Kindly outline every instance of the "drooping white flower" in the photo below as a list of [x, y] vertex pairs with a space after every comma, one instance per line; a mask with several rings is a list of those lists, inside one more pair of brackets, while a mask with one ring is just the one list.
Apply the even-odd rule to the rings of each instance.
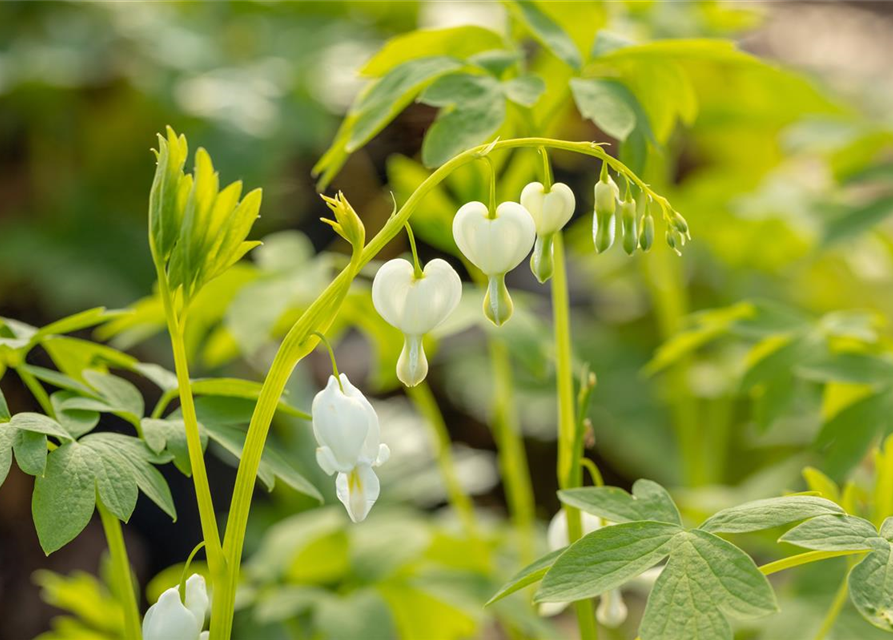
[[178, 587], [173, 587], [163, 592], [156, 603], [151, 606], [146, 613], [143, 622], [143, 640], [207, 640], [208, 632], [202, 632], [209, 605], [209, 599], [204, 578], [198, 574], [194, 574], [186, 581], [185, 605], [181, 598]]
[[[619, 589], [615, 589], [601, 595], [596, 614], [599, 622], [607, 627], [613, 628], [622, 624], [627, 616], [627, 609]], [[552, 519], [547, 530], [547, 541], [550, 551], [554, 551], [566, 547], [569, 543], [567, 516], [565, 510], [561, 509]], [[603, 527], [601, 518], [585, 512], [580, 512], [583, 535], [591, 533]], [[568, 603], [541, 603], [539, 613], [544, 616], [555, 616], [566, 608]]]
[[453, 311], [460, 301], [462, 290], [461, 280], [455, 270], [446, 261], [439, 259], [431, 260], [424, 268], [422, 277], [416, 277], [412, 263], [404, 259], [395, 259], [387, 262], [377, 272], [373, 282], [372, 293], [373, 304], [380, 315], [390, 324], [404, 333], [405, 342], [397, 364], [397, 376], [403, 384], [411, 387], [420, 383], [427, 375], [428, 365], [422, 344], [422, 337], [443, 322]]
[[552, 184], [548, 193], [541, 182], [531, 182], [522, 189], [520, 200], [521, 205], [529, 212], [535, 223], [536, 234], [541, 237], [553, 234], [562, 229], [572, 217], [575, 207], [575, 196], [568, 185], [558, 182]]
[[485, 315], [498, 326], [504, 323], [511, 316], [513, 305], [504, 282], [505, 274], [518, 266], [530, 252], [536, 237], [535, 223], [529, 212], [520, 203], [504, 202], [497, 207], [491, 219], [488, 208], [483, 202], [468, 202], [460, 208], [453, 221], [453, 233], [455, 241], [465, 257], [489, 277], [488, 288], [484, 303]]
[[380, 431], [378, 418], [372, 406], [361, 392], [351, 384], [345, 374], [340, 374], [340, 380], [330, 376], [326, 387], [315, 396], [312, 405], [312, 419], [313, 431], [318, 444], [317, 462], [328, 476], [337, 473], [336, 484], [337, 495], [354, 523], [365, 519], [378, 497], [380, 489], [379, 481], [372, 468], [386, 462], [390, 454], [389, 448], [380, 442]]
[[520, 201], [534, 219], [536, 231], [536, 240], [530, 263], [532, 272], [541, 283], [547, 281], [553, 273], [552, 246], [553, 235], [561, 230], [572, 217], [575, 207], [575, 198], [571, 189], [565, 183], [553, 183], [548, 193], [541, 182], [530, 182], [522, 191]]

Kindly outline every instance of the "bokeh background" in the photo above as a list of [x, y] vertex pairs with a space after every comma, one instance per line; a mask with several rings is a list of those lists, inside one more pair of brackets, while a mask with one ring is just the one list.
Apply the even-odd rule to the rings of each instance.
[[[893, 4], [885, 2], [729, 2], [606, 2], [613, 28], [650, 37], [732, 37], [746, 50], [767, 59], [775, 70], [750, 79], [705, 73], [698, 82], [699, 115], [668, 144], [665, 180], [672, 200], [687, 217], [695, 239], [681, 261], [663, 250], [647, 260], [611, 254], [595, 259], [586, 245], [585, 220], [571, 237], [575, 350], [599, 375], [593, 410], [595, 457], [609, 483], [626, 486], [642, 475], [678, 488], [676, 498], [705, 510], [794, 486], [821, 418], [815, 393], [770, 431], [753, 428], [759, 417], [736, 383], [747, 348], [735, 339], [661, 378], [641, 375], [658, 346], [682, 326], [685, 314], [754, 298], [774, 300], [813, 317], [838, 309], [871, 310], [882, 320], [893, 312], [893, 235], [883, 219], [893, 207], [890, 183], [893, 142]], [[146, 215], [156, 133], [168, 124], [211, 153], [222, 178], [265, 190], [255, 238], [291, 229], [266, 245], [263, 266], [288, 273], [237, 303], [258, 307], [317, 290], [328, 272], [313, 256], [336, 257], [343, 248], [318, 217], [327, 214], [310, 173], [363, 82], [355, 72], [390, 37], [416, 28], [475, 23], [500, 31], [510, 27], [502, 5], [483, 2], [161, 2], [3, 2], [0, 6], [0, 314], [38, 326], [90, 306], [124, 307], [152, 293], [154, 275], [146, 238]], [[97, 572], [105, 543], [97, 522], [71, 545], [47, 558], [40, 549], [30, 519], [31, 479], [14, 470], [0, 492], [0, 639], [27, 640], [47, 631], [58, 610], [43, 602], [32, 575], [38, 570]], [[486, 425], [490, 384], [480, 338], [471, 330], [444, 344], [431, 377], [457, 450], [463, 480], [486, 512], [504, 514], [505, 499], [495, 468], [495, 443]], [[544, 522], [556, 509], [553, 378], [542, 336], [548, 321], [547, 297], [527, 273], [512, 283], [528, 297], [514, 331], [518, 403], [539, 514]], [[370, 229], [378, 229], [390, 211], [388, 160], [396, 154], [414, 158], [437, 111], [416, 103], [349, 161], [329, 189], [343, 189]], [[175, 525], [142, 499], [125, 535], [137, 573], [143, 583], [187, 555], [201, 535], [189, 480], [168, 470], [181, 520]], [[225, 373], [258, 379], [268, 354], [261, 343], [250, 357], [234, 357], [231, 344], [194, 338], [195, 373]], [[432, 515], [444, 504], [443, 494], [423, 452], [384, 500], [414, 504]], [[341, 368], [374, 388], [377, 368], [375, 347], [360, 330], [344, 334], [337, 349]], [[269, 524], [309, 506], [288, 490], [277, 490], [253, 511], [251, 547]], [[139, 335], [139, 328], [113, 337], [142, 360], [171, 365], [167, 339]], [[298, 368], [291, 399], [305, 405], [327, 373], [327, 358], [317, 353]], [[381, 393], [382, 418], [411, 441], [417, 419], [397, 392]], [[596, 178], [581, 164], [556, 159], [556, 173], [585, 195]], [[568, 139], [607, 139], [570, 109], [557, 129]], [[222, 505], [235, 474], [229, 460], [212, 458], [210, 473]], [[36, 408], [14, 375], [1, 380], [13, 411]], [[257, 326], [235, 314], [227, 318], [244, 354]], [[301, 423], [276, 425], [297, 459], [302, 456]], [[689, 425], [690, 458], [678, 454], [678, 419]], [[423, 258], [440, 255], [437, 247], [422, 243]], [[583, 196], [576, 216], [583, 221], [590, 202]], [[231, 301], [223, 290], [212, 297], [224, 307]], [[399, 240], [387, 254], [404, 251]]]

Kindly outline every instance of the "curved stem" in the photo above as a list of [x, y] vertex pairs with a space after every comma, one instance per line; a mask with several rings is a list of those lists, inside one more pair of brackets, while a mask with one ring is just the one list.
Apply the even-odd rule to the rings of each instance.
[[[564, 489], [581, 486], [581, 471], [579, 457], [575, 455], [577, 440], [577, 424], [575, 416], [569, 302], [562, 232], [558, 231], [554, 239], [554, 271], [552, 281], [552, 300], [555, 343], [558, 404], [558, 444], [559, 450], [558, 473], [559, 486]], [[598, 634], [591, 601], [587, 599], [574, 602], [581, 640], [595, 640]], [[579, 510], [564, 504], [568, 525], [568, 543], [572, 544], [582, 537], [582, 524]]]
[[539, 151], [542, 156], [543, 164], [543, 183], [545, 193], [550, 193], [553, 182], [553, 176], [550, 161], [546, 147], [540, 146]]
[[230, 638], [233, 604], [252, 492], [265, 442], [276, 406], [294, 367], [316, 345], [309, 332], [324, 329], [323, 324], [331, 323], [356, 273], [379, 253], [397, 234], [424, 198], [448, 176], [458, 168], [496, 150], [544, 147], [572, 152], [599, 158], [626, 175], [663, 206], [669, 205], [666, 199], [652, 191], [622, 163], [614, 158], [593, 142], [571, 142], [539, 137], [529, 137], [497, 141], [470, 149], [456, 156], [434, 171], [410, 196], [404, 204], [369, 242], [362, 251], [329, 285], [299, 319], [283, 340], [265, 381], [250, 423], [238, 470], [224, 541], [224, 550], [227, 560], [227, 578], [218, 588], [212, 617], [211, 632], [213, 640]]
[[497, 206], [496, 197], [496, 170], [488, 154], [482, 157], [488, 167], [489, 173], [489, 191], [488, 212], [488, 216], [491, 220], [496, 218], [496, 210]]
[[136, 640], [141, 640], [141, 622], [131, 570], [120, 522], [97, 498], [96, 506], [99, 513], [107, 541], [111, 560], [111, 575], [113, 586], [124, 613], [124, 636], [129, 639]]
[[315, 331], [311, 333], [315, 335], [326, 348], [330, 357], [333, 373], [336, 380], [342, 393], [344, 392], [343, 384], [341, 380], [333, 348], [325, 336], [321, 332]]
[[865, 550], [849, 550], [845, 551], [812, 551], [792, 556], [768, 563], [759, 567], [760, 571], [767, 576], [777, 572], [805, 564], [832, 558], [867, 553]]
[[410, 245], [413, 258], [414, 278], [417, 280], [424, 277], [424, 273], [420, 265], [414, 234], [408, 221], [405, 225]]

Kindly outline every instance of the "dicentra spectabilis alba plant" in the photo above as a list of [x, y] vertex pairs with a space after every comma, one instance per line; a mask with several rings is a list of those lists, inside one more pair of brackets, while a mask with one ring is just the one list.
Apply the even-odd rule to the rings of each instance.
[[143, 640], [208, 640], [209, 631], [203, 631], [209, 607], [209, 599], [205, 580], [200, 574], [193, 574], [185, 583], [185, 599], [181, 598], [179, 586], [172, 587], [163, 592], [156, 603], [149, 608], [145, 615], [142, 628]]
[[410, 236], [413, 249], [413, 263], [401, 258], [390, 260], [380, 267], [373, 280], [372, 293], [373, 304], [378, 312], [389, 324], [398, 329], [404, 334], [404, 345], [397, 363], [396, 373], [399, 380], [408, 387], [416, 386], [424, 380], [428, 371], [428, 363], [422, 342], [423, 337], [447, 319], [459, 303], [462, 293], [461, 281], [453, 266], [441, 259], [430, 260], [422, 270], [419, 266], [414, 239]]
[[373, 468], [386, 462], [390, 454], [389, 448], [380, 441], [380, 428], [377, 414], [362, 392], [352, 385], [345, 374], [339, 375], [330, 376], [326, 387], [315, 396], [312, 405], [312, 424], [315, 437], [319, 446], [316, 457], [319, 465], [327, 475], [336, 474], [336, 493], [354, 523], [364, 520], [379, 496], [380, 484]]

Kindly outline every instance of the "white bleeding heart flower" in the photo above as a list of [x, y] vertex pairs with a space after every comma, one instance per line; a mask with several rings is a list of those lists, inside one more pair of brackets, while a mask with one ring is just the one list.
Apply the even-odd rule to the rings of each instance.
[[378, 497], [380, 489], [379, 481], [372, 468], [385, 463], [391, 454], [389, 448], [380, 442], [380, 429], [377, 415], [369, 402], [359, 390], [351, 384], [345, 374], [341, 374], [339, 379], [330, 376], [326, 387], [315, 396], [312, 405], [312, 419], [313, 431], [318, 444], [317, 462], [328, 476], [337, 473], [336, 484], [337, 495], [354, 523], [365, 519]]
[[204, 578], [198, 574], [194, 574], [187, 580], [185, 589], [186, 595], [184, 605], [178, 587], [173, 587], [163, 592], [156, 603], [149, 608], [144, 617], [142, 630], [143, 640], [207, 640], [208, 632], [202, 632], [209, 605], [209, 599]]
[[498, 326], [508, 320], [512, 313], [513, 305], [504, 282], [505, 274], [518, 266], [530, 252], [536, 237], [535, 223], [529, 212], [520, 203], [504, 202], [497, 207], [492, 218], [488, 208], [484, 203], [475, 201], [463, 205], [458, 211], [453, 222], [453, 236], [462, 254], [488, 277], [488, 287], [484, 302], [484, 311], [488, 318]]
[[531, 269], [541, 284], [551, 277], [553, 271], [552, 248], [552, 241], [554, 234], [561, 230], [572, 217], [575, 207], [575, 197], [569, 186], [563, 183], [553, 183], [548, 193], [541, 182], [531, 182], [522, 190], [520, 202], [528, 211], [535, 222], [536, 234], [536, 241], [531, 259]]
[[404, 385], [411, 387], [425, 380], [428, 370], [428, 365], [422, 344], [422, 337], [439, 325], [453, 312], [461, 299], [462, 287], [458, 274], [445, 260], [433, 259], [425, 266], [421, 277], [417, 277], [412, 263], [404, 259], [395, 259], [387, 262], [379, 269], [373, 281], [372, 296], [374, 306], [384, 320], [404, 333], [404, 346], [397, 364], [397, 376]]
[[[619, 589], [615, 589], [602, 594], [600, 603], [596, 613], [599, 622], [605, 626], [612, 628], [619, 626], [625, 621], [627, 614], [627, 609]], [[569, 543], [567, 516], [566, 511], [562, 509], [552, 518], [547, 531], [547, 541], [550, 551], [554, 551], [566, 547]], [[583, 536], [603, 527], [601, 518], [585, 512], [580, 512]], [[567, 607], [569, 603], [541, 603], [539, 609], [540, 616], [554, 616], [561, 612]]]

